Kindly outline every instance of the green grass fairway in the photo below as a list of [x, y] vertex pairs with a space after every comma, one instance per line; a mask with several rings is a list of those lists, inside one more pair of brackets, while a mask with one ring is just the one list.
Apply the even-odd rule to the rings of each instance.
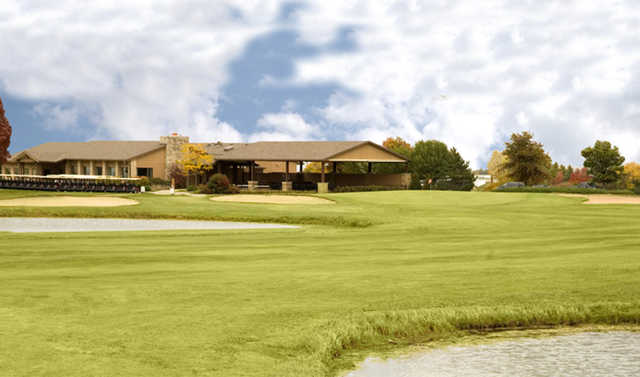
[[[0, 376], [88, 377], [93, 376], [259, 376], [298, 377], [336, 375], [372, 350], [454, 336], [465, 330], [555, 325], [640, 323], [640, 205], [586, 206], [578, 199], [542, 194], [430, 192], [403, 191], [325, 195], [336, 205], [276, 205], [211, 202], [207, 198], [136, 195], [140, 205], [117, 208], [0, 208], [0, 216], [77, 216], [179, 218], [267, 221], [307, 224], [300, 229], [276, 230], [38, 234], [0, 233]], [[0, 190], [0, 199], [35, 194]]]

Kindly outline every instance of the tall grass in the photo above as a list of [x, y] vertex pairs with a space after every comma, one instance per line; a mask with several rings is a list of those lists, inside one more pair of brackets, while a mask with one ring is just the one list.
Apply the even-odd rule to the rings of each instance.
[[302, 358], [314, 365], [318, 376], [335, 375], [339, 359], [345, 352], [370, 349], [391, 344], [412, 344], [441, 339], [457, 337], [469, 331], [490, 331], [514, 329], [532, 329], [544, 327], [564, 327], [580, 325], [601, 325], [640, 324], [640, 302], [632, 303], [606, 303], [563, 305], [535, 305], [425, 309], [362, 313], [345, 318], [327, 322], [304, 334], [296, 348], [305, 350], [307, 354]]

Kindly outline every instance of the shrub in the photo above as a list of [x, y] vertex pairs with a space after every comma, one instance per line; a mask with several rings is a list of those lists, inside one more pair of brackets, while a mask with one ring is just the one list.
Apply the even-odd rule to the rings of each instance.
[[586, 194], [610, 194], [629, 195], [634, 193], [630, 190], [609, 190], [597, 188], [587, 188], [555, 186], [556, 187], [533, 187], [528, 186], [524, 187], [517, 187], [498, 189], [492, 191], [497, 192], [510, 192], [543, 193], [563, 193]]
[[633, 182], [634, 184], [633, 191], [636, 195], [640, 195], [640, 180], [637, 180]]
[[137, 182], [138, 186], [141, 187], [145, 187], [145, 191], [151, 191], [151, 184], [148, 178], [146, 177], [141, 177]]
[[186, 187], [187, 191], [191, 192], [195, 192], [197, 189], [198, 188], [194, 185], [190, 185]]
[[214, 193], [208, 185], [204, 184], [199, 184], [197, 187], [197, 193], [204, 194], [210, 194]]
[[403, 190], [407, 188], [399, 186], [385, 186], [369, 185], [367, 186], [338, 186], [333, 189], [334, 192], [356, 192], [377, 191]]
[[212, 193], [221, 194], [226, 194], [231, 193], [231, 185], [226, 175], [217, 173], [210, 177], [207, 184], [208, 188]]

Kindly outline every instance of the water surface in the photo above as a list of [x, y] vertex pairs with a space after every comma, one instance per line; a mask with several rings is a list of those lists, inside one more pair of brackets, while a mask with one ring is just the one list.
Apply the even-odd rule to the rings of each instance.
[[605, 333], [592, 332], [543, 338], [528, 338], [482, 345], [449, 347], [400, 358], [384, 360], [372, 358], [366, 360], [357, 370], [346, 375], [349, 377], [427, 377], [431, 376], [446, 377], [504, 377], [508, 376], [527, 377], [543, 377], [556, 376], [569, 377], [640, 376], [640, 333], [617, 331]]
[[18, 233], [41, 232], [75, 232], [98, 231], [140, 231], [163, 230], [225, 230], [248, 229], [270, 229], [299, 228], [296, 226], [275, 224], [209, 221], [171, 220], [150, 220], [128, 219], [82, 218], [0, 218], [0, 232], [14, 232]]

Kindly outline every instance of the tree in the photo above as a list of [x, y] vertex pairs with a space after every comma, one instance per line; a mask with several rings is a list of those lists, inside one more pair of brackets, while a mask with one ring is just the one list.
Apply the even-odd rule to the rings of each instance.
[[636, 185], [636, 183], [640, 183], [640, 164], [634, 162], [630, 162], [624, 165], [624, 181], [627, 189], [633, 189]]
[[410, 164], [412, 173], [412, 181], [411, 188], [419, 188], [420, 179], [426, 181], [426, 188], [432, 188], [444, 190], [470, 190], [474, 187], [475, 177], [473, 173], [469, 167], [469, 163], [462, 158], [455, 148], [448, 149], [445, 143], [434, 140], [427, 141], [418, 141], [415, 145]]
[[[390, 137], [383, 141], [382, 145], [386, 148], [393, 152], [398, 154], [408, 159], [410, 158], [413, 151], [413, 149], [410, 144], [400, 137], [396, 137], [394, 138]], [[401, 173], [405, 172], [405, 168], [404, 164], [392, 163], [378, 163], [373, 166], [373, 172], [377, 174], [394, 174]]]
[[182, 159], [177, 162], [182, 168], [183, 171], [189, 176], [193, 174], [196, 176], [196, 184], [198, 184], [198, 177], [204, 174], [213, 168], [213, 157], [207, 153], [201, 145], [195, 144], [184, 144], [182, 147]]
[[8, 150], [10, 144], [10, 140], [12, 133], [12, 129], [9, 122], [6, 117], [1, 98], [0, 99], [0, 165], [6, 162], [10, 157]]
[[563, 170], [564, 174], [564, 181], [568, 181], [573, 173], [574, 171], [573, 167], [570, 165], [569, 165]]
[[624, 169], [623, 165], [625, 158], [619, 154], [618, 147], [612, 146], [610, 142], [606, 141], [596, 141], [593, 147], [587, 147], [580, 152], [585, 159], [584, 167], [588, 168], [590, 173], [593, 177], [594, 183], [604, 185], [614, 183], [619, 181], [622, 175]]
[[582, 168], [580, 169], [576, 169], [571, 175], [569, 181], [570, 183], [575, 184], [592, 181], [592, 177], [588, 174], [588, 169], [586, 168]]
[[505, 156], [502, 152], [498, 151], [493, 151], [491, 158], [487, 165], [488, 173], [491, 175], [494, 182], [499, 183], [507, 181], [508, 178], [504, 169], [503, 166], [506, 160]]
[[533, 141], [533, 135], [527, 132], [520, 134], [515, 133], [511, 135], [511, 141], [504, 144], [507, 146], [504, 151], [506, 161], [503, 166], [506, 171], [508, 176], [515, 181], [523, 182], [527, 185], [532, 185], [539, 184], [549, 179], [549, 172], [551, 165], [551, 158], [545, 152], [542, 144]]
[[555, 174], [557, 175], [553, 178], [552, 183], [554, 185], [558, 185], [565, 181], [564, 171], [560, 170]]
[[469, 166], [469, 162], [464, 160], [454, 147], [449, 150], [448, 163], [448, 170], [446, 179], [437, 180], [435, 187], [437, 189], [463, 191], [469, 191], [473, 189], [475, 180], [475, 176]]
[[428, 182], [430, 180], [434, 183], [441, 179], [445, 179], [449, 170], [449, 159], [450, 161], [449, 151], [445, 143], [435, 140], [419, 141], [415, 144], [410, 163], [410, 170], [416, 175], [418, 179], [424, 180]]

